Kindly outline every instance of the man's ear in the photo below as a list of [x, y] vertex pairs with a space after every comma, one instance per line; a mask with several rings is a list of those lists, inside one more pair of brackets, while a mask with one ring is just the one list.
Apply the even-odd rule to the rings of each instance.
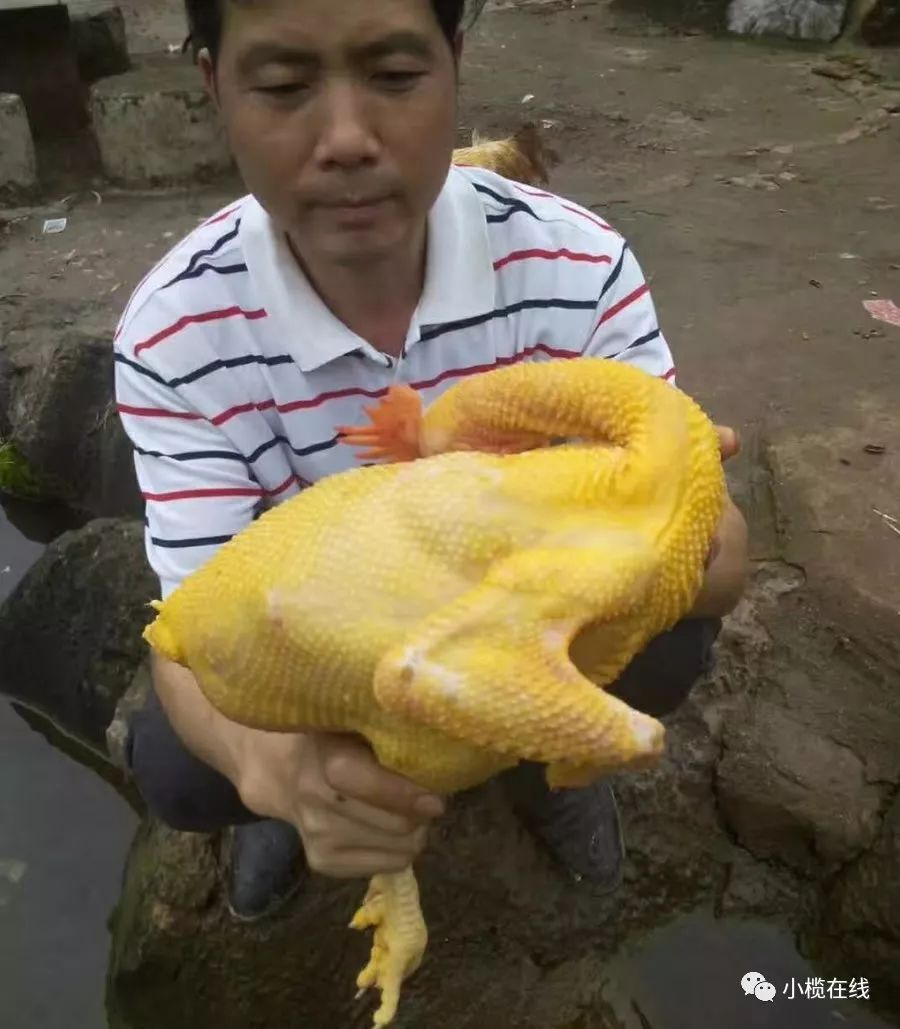
[[208, 48], [201, 48], [197, 55], [197, 63], [201, 71], [203, 78], [205, 87], [210, 97], [217, 108], [219, 107], [219, 102], [216, 78], [215, 66], [210, 54]]

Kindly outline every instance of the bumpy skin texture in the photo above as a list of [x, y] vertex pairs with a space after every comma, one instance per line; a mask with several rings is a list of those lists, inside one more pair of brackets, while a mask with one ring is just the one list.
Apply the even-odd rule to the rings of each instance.
[[[422, 459], [361, 468], [332, 476], [268, 512], [227, 544], [162, 603], [145, 637], [159, 652], [191, 668], [208, 699], [231, 720], [267, 730], [329, 730], [358, 733], [369, 741], [381, 763], [434, 791], [449, 793], [474, 786], [523, 758], [548, 764], [551, 785], [576, 785], [607, 771], [646, 766], [660, 756], [665, 738], [662, 725], [603, 691], [648, 642], [687, 615], [702, 584], [705, 560], [723, 509], [725, 489], [717, 432], [696, 403], [678, 389], [626, 364], [591, 358], [507, 366], [452, 386], [414, 426]], [[401, 980], [420, 962], [426, 939], [412, 870], [372, 881], [367, 907], [354, 924], [376, 926], [375, 966], [361, 976], [359, 986], [379, 985], [384, 1001], [376, 1025], [392, 1018]]]
[[455, 150], [453, 156], [454, 163], [461, 165], [475, 165], [522, 183], [539, 186], [549, 185], [548, 165], [558, 160], [558, 155], [544, 143], [539, 132], [534, 124], [527, 123], [512, 136], [501, 140], [485, 140], [475, 133], [472, 146]]

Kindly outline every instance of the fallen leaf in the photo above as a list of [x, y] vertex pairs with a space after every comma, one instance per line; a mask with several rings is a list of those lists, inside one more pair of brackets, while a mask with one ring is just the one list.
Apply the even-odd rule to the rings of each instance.
[[817, 288], [822, 288], [822, 283], [818, 280], [814, 279], [810, 279], [809, 284]]
[[25, 862], [14, 859], [0, 859], [0, 878], [5, 879], [14, 885], [20, 883], [26, 872], [27, 866]]
[[864, 452], [874, 455], [883, 455], [886, 451], [886, 446], [879, 444], [870, 444], [865, 445], [863, 448]]
[[862, 302], [865, 309], [872, 317], [887, 324], [900, 328], [900, 308], [892, 300], [886, 299], [881, 299], [877, 300], [867, 300]]

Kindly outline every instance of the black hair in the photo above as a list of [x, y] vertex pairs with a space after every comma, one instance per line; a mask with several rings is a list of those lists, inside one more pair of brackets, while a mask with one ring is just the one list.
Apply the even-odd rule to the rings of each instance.
[[[184, 0], [189, 29], [189, 36], [185, 42], [184, 49], [190, 46], [195, 55], [203, 48], [207, 48], [214, 63], [217, 61], [221, 38], [224, 4], [228, 2], [240, 2], [240, 0]], [[431, 4], [438, 22], [450, 46], [453, 47], [465, 12], [466, 0], [431, 0]]]

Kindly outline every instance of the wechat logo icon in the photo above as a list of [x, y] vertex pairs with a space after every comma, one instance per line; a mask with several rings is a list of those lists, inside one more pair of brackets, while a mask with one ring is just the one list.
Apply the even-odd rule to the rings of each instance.
[[764, 1002], [772, 1002], [777, 992], [775, 986], [767, 981], [765, 976], [757, 972], [748, 972], [741, 978], [741, 986], [745, 994], [749, 996], [751, 995]]

